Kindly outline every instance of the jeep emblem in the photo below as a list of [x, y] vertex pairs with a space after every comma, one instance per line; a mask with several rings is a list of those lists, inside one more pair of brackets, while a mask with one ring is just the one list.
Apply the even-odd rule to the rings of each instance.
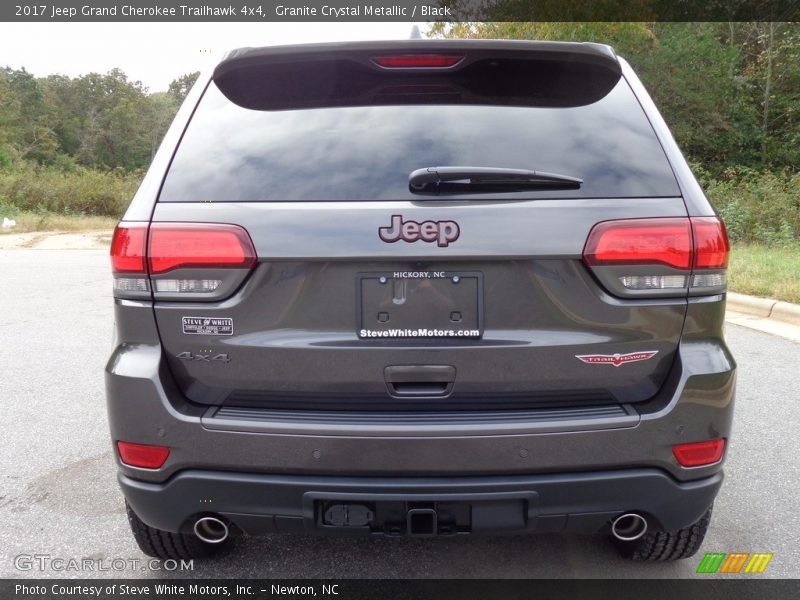
[[415, 221], [404, 221], [402, 215], [392, 215], [391, 226], [379, 227], [378, 234], [381, 240], [391, 244], [400, 240], [411, 243], [421, 239], [426, 242], [436, 242], [439, 247], [445, 247], [459, 238], [460, 232], [459, 225], [454, 221], [447, 220], [441, 221], [424, 221], [420, 223]]

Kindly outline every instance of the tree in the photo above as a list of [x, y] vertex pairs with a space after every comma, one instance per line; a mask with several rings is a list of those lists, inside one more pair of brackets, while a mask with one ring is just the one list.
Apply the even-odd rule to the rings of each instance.
[[13, 97], [4, 111], [6, 120], [5, 135], [16, 156], [21, 159], [29, 159], [41, 162], [49, 162], [54, 158], [58, 144], [46, 106], [42, 89], [38, 80], [24, 69], [14, 70], [7, 67], [3, 70], [5, 93]]
[[197, 70], [196, 72], [185, 74], [178, 78], [173, 80], [169, 85], [167, 93], [174, 97], [180, 102], [182, 102], [198, 78], [200, 74]]

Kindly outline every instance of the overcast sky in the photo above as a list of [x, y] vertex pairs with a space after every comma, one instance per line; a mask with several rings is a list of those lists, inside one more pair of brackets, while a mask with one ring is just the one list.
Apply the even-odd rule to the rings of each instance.
[[[152, 91], [165, 91], [172, 80], [179, 76], [214, 64], [228, 50], [235, 47], [314, 42], [381, 39], [408, 39], [413, 23], [397, 23], [143, 23], [0, 23], [0, 67], [24, 68], [38, 77], [58, 73], [74, 77], [91, 72], [104, 73], [118, 66], [133, 80], [139, 80]], [[419, 23], [420, 30], [424, 31], [427, 25]]]

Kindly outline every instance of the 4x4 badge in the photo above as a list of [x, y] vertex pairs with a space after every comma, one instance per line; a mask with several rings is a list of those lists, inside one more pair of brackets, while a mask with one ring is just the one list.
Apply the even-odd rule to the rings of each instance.
[[624, 354], [617, 353], [610, 355], [599, 354], [591, 355], [574, 355], [580, 360], [585, 363], [592, 364], [606, 364], [618, 367], [624, 364], [643, 361], [650, 359], [658, 353], [658, 351], [643, 351]]
[[393, 215], [391, 219], [391, 226], [379, 227], [378, 234], [381, 240], [391, 244], [400, 240], [411, 243], [421, 239], [426, 242], [432, 242], [436, 241], [438, 246], [445, 247], [459, 238], [460, 232], [459, 225], [454, 221], [449, 220], [435, 221], [430, 220], [421, 222], [411, 221], [403, 221], [402, 215]]

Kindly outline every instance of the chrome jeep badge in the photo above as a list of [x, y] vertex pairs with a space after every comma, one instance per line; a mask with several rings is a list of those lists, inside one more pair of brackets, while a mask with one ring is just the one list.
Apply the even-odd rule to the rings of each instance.
[[446, 247], [459, 238], [460, 229], [457, 223], [449, 220], [416, 222], [412, 220], [404, 221], [402, 215], [392, 215], [391, 226], [379, 227], [378, 234], [381, 240], [388, 243], [393, 243], [401, 240], [410, 243], [420, 240], [430, 243], [435, 241], [439, 247]]

